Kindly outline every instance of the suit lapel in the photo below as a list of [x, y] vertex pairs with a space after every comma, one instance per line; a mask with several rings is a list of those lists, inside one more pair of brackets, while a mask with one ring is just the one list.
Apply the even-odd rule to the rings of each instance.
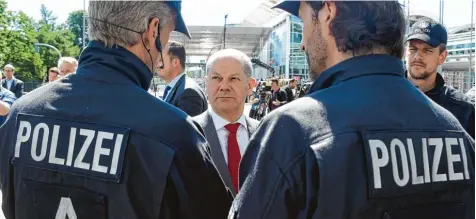
[[11, 84], [10, 91], [12, 91], [12, 93], [15, 89], [14, 90], [15, 86], [14, 88], [16, 80], [17, 79], [13, 79]]
[[221, 146], [213, 120], [211, 116], [207, 110], [204, 128], [204, 130], [211, 148], [212, 158], [225, 184], [235, 197], [236, 192], [235, 190], [229, 173], [228, 166], [225, 160], [223, 152]]
[[254, 126], [250, 120], [250, 118], [246, 117], [245, 116], [246, 120], [247, 126], [249, 136], [251, 139], [251, 135], [255, 132], [257, 127], [255, 125]]
[[185, 79], [185, 75], [183, 75], [180, 79], [175, 85], [172, 90], [171, 90], [169, 95], [167, 96], [166, 101], [168, 103], [174, 104], [173, 103], [173, 101], [177, 93], [177, 91], [182, 85], [183, 84], [184, 84]]
[[7, 83], [5, 79], [3, 79], [2, 81], [2, 85], [5, 89], [9, 89], [7, 87]]

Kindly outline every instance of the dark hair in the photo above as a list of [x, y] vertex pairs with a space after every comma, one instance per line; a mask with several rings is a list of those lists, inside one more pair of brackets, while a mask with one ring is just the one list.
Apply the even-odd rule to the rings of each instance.
[[[336, 16], [330, 25], [330, 31], [335, 39], [338, 51], [343, 52], [352, 51], [354, 55], [372, 53], [376, 50], [380, 50], [391, 55], [401, 58], [403, 57], [404, 47], [405, 18], [401, 4], [396, 1], [334, 1], [337, 9]], [[323, 2], [307, 2], [314, 10], [314, 19], [317, 19], [318, 11], [322, 8]]]
[[439, 53], [442, 54], [445, 50], [446, 52], [446, 44], [442, 43], [439, 45]]
[[173, 41], [169, 41], [166, 46], [168, 53], [171, 57], [171, 59], [179, 59], [182, 68], [185, 68], [186, 51], [185, 50], [184, 45], [178, 42]]
[[57, 67], [54, 67], [50, 68], [48, 72], [54, 72], [58, 74], [59, 74], [59, 69]]
[[271, 81], [272, 83], [276, 83], [278, 85], [280, 84], [278, 82], [280, 81], [277, 79], [272, 79]]
[[291, 80], [290, 78], [290, 81], [288, 82], [293, 83], [296, 81], [293, 77]]

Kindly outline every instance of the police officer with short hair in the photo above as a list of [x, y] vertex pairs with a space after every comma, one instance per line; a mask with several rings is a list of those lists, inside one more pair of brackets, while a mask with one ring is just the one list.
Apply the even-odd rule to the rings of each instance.
[[396, 1], [284, 1], [276, 6], [303, 19], [303, 42], [309, 63], [311, 76], [316, 79], [307, 95], [281, 107], [266, 116], [252, 138], [240, 165], [240, 191], [231, 208], [229, 218], [263, 219], [346, 218], [387, 218], [392, 219], [415, 218], [474, 218], [474, 142], [454, 116], [429, 99], [405, 79], [403, 63], [405, 20], [401, 5]]
[[199, 130], [197, 123], [181, 111], [147, 93], [153, 74], [153, 70], [161, 53], [161, 45], [165, 45], [173, 29], [190, 36], [181, 15], [181, 1], [90, 1], [88, 13], [90, 43], [81, 55], [77, 74], [72, 74], [37, 89], [21, 99], [14, 105], [6, 122], [0, 131], [0, 179], [3, 198], [3, 211], [7, 219], [63, 218], [126, 219], [187, 218], [225, 218], [231, 203], [231, 198], [211, 160], [208, 145]]
[[439, 67], [445, 62], [448, 52], [446, 49], [447, 39], [447, 32], [444, 26], [433, 20], [429, 19], [425, 19], [417, 22], [411, 26], [407, 42], [407, 78], [420, 90], [427, 95], [431, 99], [452, 113], [458, 120], [465, 129], [474, 139], [475, 133], [475, 110], [474, 103], [462, 92], [452, 87], [446, 85], [442, 75], [437, 72]]

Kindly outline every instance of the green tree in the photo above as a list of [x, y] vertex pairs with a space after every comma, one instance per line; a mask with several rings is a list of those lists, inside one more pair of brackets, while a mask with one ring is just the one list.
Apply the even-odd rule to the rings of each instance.
[[[81, 49], [83, 46], [83, 15], [84, 17], [86, 12], [82, 10], [77, 10], [79, 11], [74, 11], [70, 13], [66, 22], [67, 28], [69, 28], [74, 35], [75, 37], [74, 44], [75, 46], [79, 46]], [[86, 45], [88, 41], [86, 35]], [[87, 20], [85, 20], [85, 23], [87, 23]]]

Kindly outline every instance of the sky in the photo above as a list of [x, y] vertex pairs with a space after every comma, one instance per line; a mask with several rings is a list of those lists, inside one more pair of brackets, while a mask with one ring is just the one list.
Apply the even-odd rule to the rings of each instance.
[[[220, 26], [224, 24], [224, 15], [229, 14], [227, 23], [239, 23], [255, 8], [264, 0], [183, 0], [182, 13], [187, 25], [216, 25]], [[57, 16], [60, 23], [65, 22], [70, 12], [83, 9], [83, 0], [7, 0], [8, 6], [8, 10], [12, 10], [16, 11], [21, 10], [35, 19], [40, 19], [40, 7], [42, 3]], [[445, 26], [450, 27], [471, 23], [471, 0], [445, 0], [444, 5], [444, 22]], [[410, 0], [410, 14], [417, 13], [438, 19], [439, 11], [439, 0]], [[473, 10], [476, 13], [476, 1]], [[87, 8], [88, 0], [85, 0]], [[476, 21], [476, 15], [472, 19]]]

